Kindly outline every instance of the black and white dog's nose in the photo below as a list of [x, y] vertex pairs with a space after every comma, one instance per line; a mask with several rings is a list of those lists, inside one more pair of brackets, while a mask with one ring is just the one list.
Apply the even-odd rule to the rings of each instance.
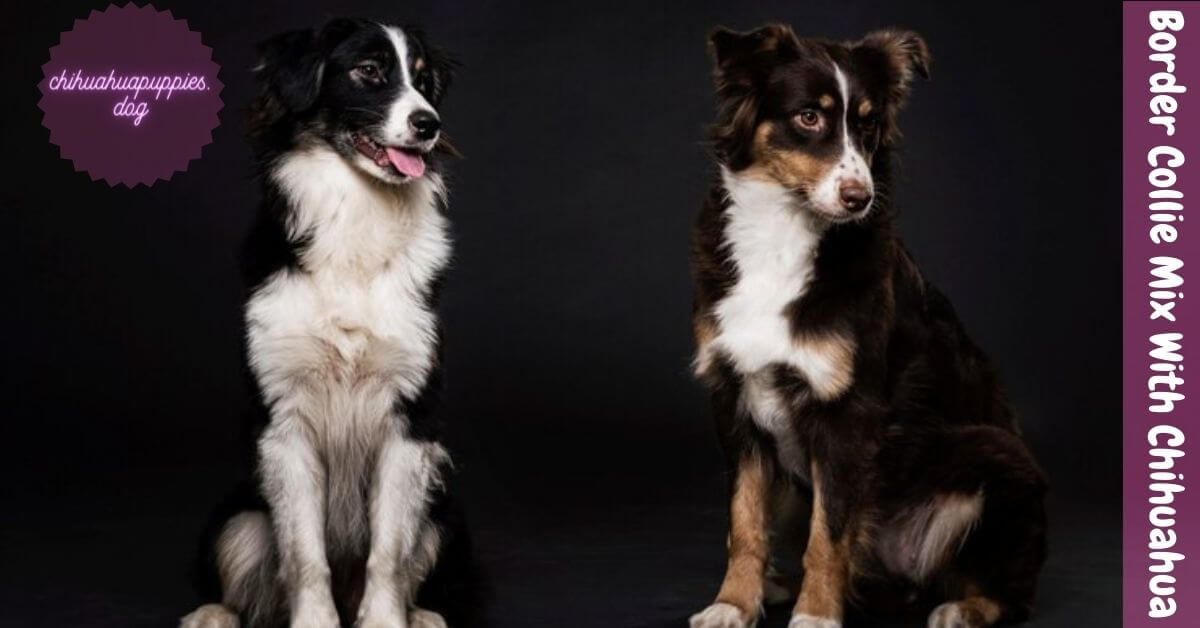
[[427, 141], [433, 139], [436, 135], [440, 128], [440, 121], [436, 114], [431, 111], [425, 110], [419, 110], [410, 115], [409, 120], [409, 124], [413, 130], [417, 138], [422, 141]]

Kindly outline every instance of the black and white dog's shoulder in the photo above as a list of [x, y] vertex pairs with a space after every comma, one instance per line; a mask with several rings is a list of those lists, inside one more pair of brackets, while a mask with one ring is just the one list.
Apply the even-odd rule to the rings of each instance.
[[792, 492], [811, 498], [810, 527], [790, 628], [837, 628], [851, 600], [927, 613], [930, 628], [979, 627], [1029, 615], [1044, 554], [1043, 480], [987, 359], [966, 334], [945, 297], [924, 280], [892, 227], [893, 213], [886, 195], [899, 112], [914, 77], [927, 73], [931, 57], [923, 40], [912, 31], [882, 30], [847, 43], [797, 37], [788, 26], [776, 24], [743, 34], [719, 28], [709, 40], [716, 68], [718, 115], [711, 134], [721, 173], [695, 227], [692, 252], [697, 375], [712, 389], [713, 409], [732, 481], [728, 571], [714, 602], [690, 619], [693, 628], [754, 626], [768, 589], [769, 525], [786, 537], [790, 531], [774, 497]]
[[452, 250], [443, 212], [446, 196], [436, 152], [442, 145], [438, 107], [450, 83], [451, 62], [413, 29], [354, 19], [336, 19], [319, 29], [288, 32], [264, 42], [257, 74], [261, 91], [251, 107], [250, 135], [265, 196], [244, 256], [249, 293], [245, 308], [247, 360], [261, 401], [263, 421], [257, 436], [259, 506], [237, 510], [215, 527], [211, 556], [220, 589], [220, 604], [205, 605], [183, 619], [183, 626], [304, 626], [446, 626], [441, 614], [416, 607], [419, 589], [434, 568], [447, 533], [438, 520], [447, 456], [429, 407], [439, 379], [440, 335], [436, 309], [438, 287]]

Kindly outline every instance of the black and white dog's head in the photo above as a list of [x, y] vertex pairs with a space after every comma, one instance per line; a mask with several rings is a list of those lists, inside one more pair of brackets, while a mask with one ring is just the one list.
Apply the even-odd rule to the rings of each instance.
[[437, 109], [450, 83], [452, 63], [444, 53], [428, 45], [420, 31], [358, 19], [338, 18], [316, 31], [308, 29], [279, 34], [260, 45], [261, 62], [256, 69], [260, 83], [260, 96], [251, 109], [251, 133], [261, 152], [275, 155], [306, 142], [323, 141], [360, 170], [384, 182], [398, 185], [424, 176], [429, 155], [441, 138], [441, 120]]
[[841, 43], [799, 38], [786, 25], [774, 24], [746, 33], [717, 29], [708, 40], [715, 64], [719, 113], [711, 132], [718, 158], [728, 170], [780, 184], [798, 196], [803, 207], [828, 221], [839, 222], [862, 218], [869, 212], [876, 193], [873, 171], [877, 158], [897, 137], [896, 115], [906, 98], [913, 75], [927, 76], [931, 57], [923, 40], [913, 32], [889, 30], [874, 31], [857, 42]]

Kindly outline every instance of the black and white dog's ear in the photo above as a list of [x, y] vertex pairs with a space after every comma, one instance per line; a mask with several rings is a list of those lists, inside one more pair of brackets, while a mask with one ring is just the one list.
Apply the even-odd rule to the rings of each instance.
[[436, 48], [429, 48], [427, 55], [429, 59], [431, 79], [431, 104], [437, 107], [444, 98], [453, 80], [457, 70], [460, 66], [459, 62], [450, 54], [443, 50]]
[[339, 18], [328, 21], [318, 33], [311, 29], [288, 31], [275, 36], [259, 44], [258, 49], [260, 61], [256, 69], [261, 81], [287, 110], [298, 113], [305, 111], [314, 106], [320, 93], [327, 55], [348, 35], [361, 26], [362, 20], [347, 18]]
[[320, 91], [320, 86], [324, 69], [324, 57], [315, 32], [311, 29], [302, 29], [279, 34], [259, 44], [258, 49], [260, 61], [255, 70], [263, 87], [286, 109], [292, 112], [304, 112], [315, 104]]
[[417, 39], [420, 57], [415, 61], [428, 72], [423, 77], [428, 81], [427, 86], [420, 86], [432, 106], [437, 107], [445, 96], [460, 65], [455, 57], [443, 49], [430, 45], [423, 31], [418, 27], [411, 25], [405, 25], [404, 31], [408, 37]]

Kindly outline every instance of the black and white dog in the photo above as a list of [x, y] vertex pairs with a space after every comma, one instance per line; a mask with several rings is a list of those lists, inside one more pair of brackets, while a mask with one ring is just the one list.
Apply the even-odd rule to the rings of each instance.
[[257, 435], [257, 500], [232, 511], [214, 529], [210, 560], [220, 585], [220, 604], [206, 604], [182, 619], [183, 627], [275, 626], [444, 627], [447, 621], [438, 613], [416, 607], [417, 591], [434, 567], [446, 535], [439, 518], [444, 473], [450, 460], [429, 411], [439, 378], [440, 332], [435, 310], [440, 280], [451, 254], [443, 181], [433, 152], [444, 147], [437, 108], [449, 85], [451, 62], [415, 30], [361, 20], [337, 18], [320, 29], [284, 33], [263, 43], [257, 73], [261, 92], [251, 107], [250, 133], [265, 195], [245, 255], [249, 294], [245, 309], [247, 359], [261, 403], [262, 419]]
[[[975, 628], [1029, 616], [1044, 552], [1044, 482], [985, 354], [971, 341], [946, 298], [924, 278], [893, 228], [894, 213], [886, 194], [900, 111], [914, 76], [927, 74], [931, 55], [915, 32], [884, 30], [847, 43], [798, 38], [789, 27], [776, 24], [746, 34], [720, 29], [709, 39], [716, 66], [718, 113], [711, 135], [721, 172], [695, 227], [692, 251], [697, 375], [711, 388], [714, 412], [731, 479], [728, 568], [715, 602], [691, 618], [691, 628], [742, 628], [755, 625], [768, 592], [796, 598], [790, 628], [838, 628], [848, 602], [857, 601], [870, 612], [886, 608], [924, 615], [930, 628]], [[766, 581], [772, 531], [785, 537], [804, 526], [790, 515], [795, 495], [811, 505], [802, 582], [797, 591]]]

